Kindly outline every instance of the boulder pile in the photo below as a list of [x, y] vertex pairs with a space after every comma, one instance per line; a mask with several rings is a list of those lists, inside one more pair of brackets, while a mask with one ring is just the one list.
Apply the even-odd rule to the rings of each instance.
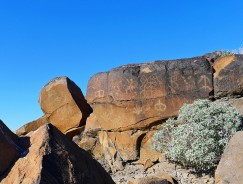
[[[26, 137], [19, 138], [2, 125], [0, 127], [1, 144], [9, 150], [8, 160], [7, 164], [0, 164], [0, 175], [8, 170], [15, 161], [13, 168], [0, 181], [7, 183], [22, 182], [20, 178], [26, 178], [27, 172], [35, 172], [25, 181], [39, 181], [38, 177], [43, 182], [49, 178], [55, 183], [73, 183], [77, 182], [98, 183], [113, 182], [100, 166], [86, 153], [76, 147], [62, 133], [72, 138], [77, 145], [93, 155], [111, 175], [114, 181], [119, 184], [126, 183], [179, 183], [183, 184], [194, 183], [214, 183], [214, 177], [210, 175], [199, 176], [175, 163], [169, 163], [164, 155], [152, 149], [152, 137], [155, 132], [163, 127], [163, 123], [169, 118], [178, 117], [179, 110], [184, 103], [191, 103], [196, 99], [228, 100], [243, 117], [243, 55], [233, 55], [222, 57], [214, 53], [210, 53], [203, 56], [176, 60], [161, 60], [149, 63], [127, 65], [116, 68], [109, 71], [96, 74], [89, 81], [85, 98], [78, 86], [67, 77], [59, 77], [52, 80], [41, 89], [39, 102], [45, 116], [25, 125], [18, 130], [16, 134]], [[231, 141], [222, 158], [216, 172], [215, 183], [239, 183], [242, 177], [241, 158], [241, 134], [237, 133]], [[23, 159], [21, 156], [28, 147], [29, 153]], [[26, 143], [29, 136], [29, 148]], [[235, 172], [230, 172], [231, 165]], [[35, 159], [30, 162], [30, 157]], [[64, 172], [59, 168], [64, 167]], [[20, 179], [14, 181], [14, 177]]]
[[[8, 133], [4, 134], [1, 138], [7, 140], [5, 145], [1, 145], [1, 162], [0, 166], [1, 170], [0, 177], [0, 183], [5, 184], [18, 184], [22, 183], [29, 184], [37, 183], [67, 184], [98, 184], [96, 183], [105, 184], [110, 184], [114, 183], [109, 175], [96, 160], [95, 160], [86, 152], [80, 148], [51, 124], [44, 124], [35, 131], [33, 131], [26, 136], [23, 136], [19, 138], [8, 130]], [[25, 154], [20, 157], [18, 147], [25, 150]], [[1, 127], [4, 126], [1, 122]]]

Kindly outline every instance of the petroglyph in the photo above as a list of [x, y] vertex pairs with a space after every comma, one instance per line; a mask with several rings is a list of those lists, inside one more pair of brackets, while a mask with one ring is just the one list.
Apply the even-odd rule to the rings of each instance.
[[205, 75], [203, 75], [200, 77], [199, 84], [201, 86], [200, 89], [202, 89], [206, 91], [209, 91], [213, 88], [210, 87], [210, 83], [211, 83], [209, 78]]
[[111, 117], [111, 112], [105, 111], [103, 115], [102, 114], [102, 118], [105, 120], [103, 121], [109, 121]]
[[136, 105], [133, 111], [133, 113], [138, 115], [142, 113], [141, 112], [143, 111], [143, 108], [141, 106], [137, 105]]
[[111, 95], [116, 96], [120, 94], [121, 92], [122, 81], [120, 80], [112, 80], [110, 83], [110, 87], [109, 85]]
[[126, 93], [132, 92], [136, 89], [136, 85], [133, 79], [126, 79], [127, 83], [127, 87], [125, 91], [126, 91]]
[[164, 96], [165, 94], [164, 87], [165, 89], [163, 82], [161, 78], [162, 78], [161, 74], [152, 74], [154, 75], [150, 75], [142, 76], [141, 79], [141, 84], [142, 82], [141, 89], [141, 93], [143, 97], [154, 97], [156, 91], [160, 90], [160, 96]]
[[180, 70], [174, 70], [176, 71], [172, 72], [170, 77], [171, 81], [179, 81], [179, 79], [181, 75], [181, 74]]
[[98, 98], [102, 98], [106, 95], [105, 94], [104, 90], [99, 90], [95, 92], [95, 97]]
[[190, 76], [186, 77], [182, 77], [184, 78], [185, 87], [186, 91], [193, 90], [193, 89], [195, 86], [195, 84], [194, 77]]
[[158, 111], [162, 112], [166, 110], [167, 106], [160, 101], [162, 100], [158, 100], [158, 101], [155, 105], [155, 109]]
[[178, 91], [186, 91], [193, 90], [195, 87], [195, 82], [193, 76], [193, 70], [185, 70], [183, 73], [187, 75], [182, 75], [182, 72], [179, 70], [175, 70], [175, 71], [171, 73], [170, 78], [170, 83], [169, 87], [170, 87], [172, 93], [174, 93]]

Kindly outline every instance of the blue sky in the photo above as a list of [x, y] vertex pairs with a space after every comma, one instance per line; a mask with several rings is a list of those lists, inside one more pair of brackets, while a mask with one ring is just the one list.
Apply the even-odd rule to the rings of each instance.
[[38, 102], [39, 91], [52, 78], [65, 75], [72, 79], [85, 93], [88, 81], [93, 74], [126, 64], [146, 62], [161, 59], [171, 59], [196, 56], [219, 49], [232, 49], [239, 48], [243, 43], [243, 17], [242, 13], [243, 7], [243, 0], [208, 0], [178, 1], [172, 0], [168, 1], [160, 0], [141, 1], [133, 0], [57, 0], [6, 0], [0, 2], [0, 83], [1, 87], [0, 94], [0, 118], [13, 130], [43, 115]]

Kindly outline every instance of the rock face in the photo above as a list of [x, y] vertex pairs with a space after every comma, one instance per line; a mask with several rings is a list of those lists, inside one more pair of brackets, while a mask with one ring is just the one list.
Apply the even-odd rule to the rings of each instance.
[[39, 102], [42, 109], [45, 115], [39, 119], [25, 125], [15, 132], [19, 135], [24, 135], [31, 131], [38, 129], [42, 125], [47, 122], [52, 124], [60, 130], [61, 132], [66, 133], [71, 136], [74, 136], [76, 132], [81, 133], [76, 129], [80, 129], [86, 122], [87, 117], [89, 116], [92, 111], [91, 107], [89, 105], [86, 101], [79, 87], [72, 81], [66, 77], [59, 77], [52, 80], [47, 84], [43, 87], [40, 93]]
[[213, 77], [213, 70], [209, 62], [203, 57], [198, 57], [194, 58], [168, 61], [159, 61], [136, 65], [128, 65], [117, 68], [104, 73], [99, 73], [92, 77], [89, 82], [86, 96], [88, 103], [92, 106], [94, 113], [98, 120], [99, 124], [98, 126], [105, 130], [126, 130], [143, 128], [150, 125], [157, 120], [167, 118], [178, 115], [178, 111], [183, 104], [184, 103], [190, 103], [199, 98], [208, 98], [213, 90], [212, 75]]
[[243, 131], [240, 131], [235, 134], [231, 139], [221, 159], [216, 171], [215, 176], [215, 183], [218, 184], [229, 184], [227, 183], [241, 184], [243, 180], [243, 153], [242, 155], [243, 149]]
[[18, 145], [18, 137], [7, 128], [4, 123], [0, 120], [0, 175], [4, 173], [9, 166], [15, 161], [17, 160], [17, 159], [20, 155], [20, 151], [21, 151]]
[[74, 184], [105, 184], [114, 183], [110, 177], [105, 171], [90, 155], [80, 148], [68, 138], [65, 136], [51, 124], [45, 124], [36, 131], [32, 132], [28, 134], [29, 138], [27, 137], [22, 137], [22, 144], [28, 147], [27, 145], [30, 145], [29, 149], [29, 153], [24, 157], [19, 159], [9, 171], [6, 175], [1, 177], [0, 182], [3, 184], [16, 184], [23, 183], [28, 184], [39, 183]]
[[214, 79], [214, 83], [215, 97], [219, 98], [220, 97], [229, 96], [242, 95], [243, 91], [243, 61], [243, 55], [236, 55], [232, 56], [229, 56], [217, 59], [214, 63], [213, 65], [215, 70]]

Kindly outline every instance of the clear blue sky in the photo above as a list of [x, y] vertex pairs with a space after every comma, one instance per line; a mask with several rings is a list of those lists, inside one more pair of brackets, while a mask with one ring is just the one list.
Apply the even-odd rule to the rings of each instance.
[[239, 48], [243, 43], [243, 0], [195, 0], [191, 1], [169, 0], [96, 0], [21, 0], [1, 0], [0, 5], [0, 84], [0, 118], [13, 130], [43, 115], [38, 102], [39, 92], [44, 84], [55, 77], [65, 75], [71, 78], [85, 93], [89, 78], [95, 73], [108, 70], [121, 65], [163, 59], [171, 59], [196, 56], [219, 49], [232, 49]]

